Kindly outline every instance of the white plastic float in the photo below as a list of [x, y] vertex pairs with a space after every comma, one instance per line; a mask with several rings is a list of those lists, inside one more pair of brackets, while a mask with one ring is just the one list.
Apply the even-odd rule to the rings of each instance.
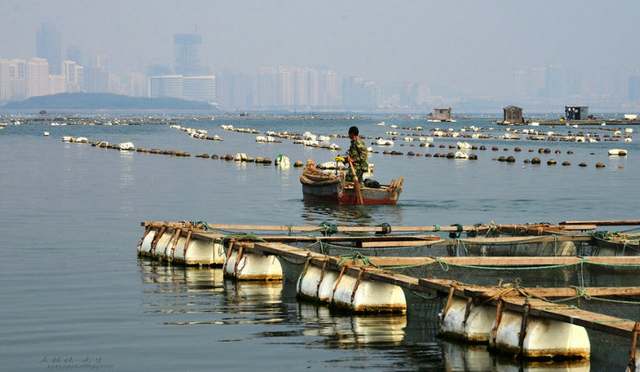
[[[636, 348], [635, 353], [635, 371], [640, 371], [640, 345]], [[631, 368], [629, 366], [626, 371], [629, 372], [631, 372]]]
[[608, 155], [615, 156], [625, 156], [627, 155], [627, 151], [623, 149], [612, 149], [608, 150]]
[[391, 140], [386, 140], [381, 138], [377, 140], [377, 144], [381, 146], [393, 146], [394, 144], [395, 143]]
[[378, 281], [372, 281], [361, 278], [367, 269], [362, 268], [357, 278], [345, 273], [345, 266], [339, 275], [330, 270], [308, 265], [301, 275], [297, 286], [299, 295], [330, 304], [335, 307], [356, 312], [367, 313], [405, 313], [407, 306], [404, 291], [398, 286]]
[[166, 231], [160, 235], [162, 229], [147, 232], [138, 248], [138, 254], [144, 256], [151, 257], [165, 261], [172, 261], [182, 263], [186, 265], [223, 265], [225, 257], [224, 249], [219, 242], [199, 240], [191, 239], [188, 232], [186, 237], [178, 234], [176, 230], [169, 232]]
[[[519, 355], [526, 359], [555, 358], [559, 357], [588, 359], [590, 354], [590, 342], [585, 328], [572, 324], [546, 319], [527, 317], [524, 330], [522, 326], [523, 314], [511, 311], [504, 311], [499, 320], [498, 327], [496, 327], [496, 307], [475, 305], [466, 299], [454, 297], [443, 315], [440, 332], [443, 336], [473, 343], [489, 343], [489, 347], [499, 352], [514, 355]], [[524, 338], [520, 341], [520, 336], [524, 331]]]
[[520, 341], [522, 329], [523, 314], [510, 311], [504, 311], [495, 333], [495, 338], [490, 338], [489, 346], [499, 351], [516, 355], [520, 354], [524, 358], [555, 358], [559, 357], [576, 358], [580, 357], [588, 359], [590, 355], [590, 343], [586, 329], [580, 326], [548, 319], [541, 319], [533, 317], [528, 317], [526, 325], [524, 339]]
[[275, 161], [275, 165], [280, 168], [285, 169], [289, 168], [290, 166], [290, 159], [285, 155], [280, 155], [282, 154], [278, 155]]
[[472, 146], [467, 142], [457, 142], [457, 146], [460, 150], [461, 149], [467, 150], [472, 148]]
[[333, 295], [333, 289], [338, 278], [338, 273], [334, 271], [312, 265], [309, 265], [299, 277], [296, 288], [299, 296], [324, 303], [330, 303]]
[[469, 156], [466, 152], [462, 151], [457, 151], [454, 156], [457, 159], [468, 159], [469, 157]]
[[474, 343], [488, 343], [495, 318], [496, 308], [492, 306], [477, 306], [472, 304], [468, 304], [467, 300], [460, 298], [453, 298], [441, 324], [441, 334], [446, 337], [468, 341]]
[[124, 151], [131, 151], [135, 150], [134, 144], [131, 142], [123, 142], [118, 145], [119, 150]]
[[269, 255], [246, 252], [244, 252], [242, 246], [237, 251], [229, 247], [229, 253], [223, 267], [224, 274], [239, 280], [282, 280], [283, 274], [281, 264], [275, 255]]

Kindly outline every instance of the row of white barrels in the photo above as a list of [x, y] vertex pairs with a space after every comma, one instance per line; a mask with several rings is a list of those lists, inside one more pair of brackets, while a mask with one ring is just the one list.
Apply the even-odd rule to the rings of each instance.
[[[491, 305], [478, 306], [471, 304], [465, 298], [453, 298], [450, 304], [441, 316], [441, 335], [471, 343], [487, 344], [496, 352], [520, 356], [526, 359], [551, 358], [588, 359], [590, 355], [590, 343], [588, 335], [584, 327], [553, 320], [523, 316], [523, 314], [511, 311], [502, 311], [498, 320], [496, 316], [497, 308]], [[307, 263], [297, 280], [296, 289], [300, 297], [356, 313], [404, 313], [408, 310], [404, 290], [399, 286], [379, 281], [363, 279], [365, 269], [361, 269], [357, 276], [328, 269], [327, 265], [319, 266]], [[282, 267], [276, 256], [251, 253], [243, 253], [239, 250], [233, 250], [224, 266], [224, 274], [240, 280], [270, 280], [282, 278]]]
[[[441, 314], [441, 336], [475, 344], [488, 344], [489, 348], [499, 353], [518, 355], [526, 359], [551, 358], [588, 359], [590, 355], [590, 340], [584, 327], [553, 320], [526, 316], [521, 313], [507, 310], [502, 311], [491, 305], [476, 305], [464, 298], [453, 297]], [[243, 251], [242, 245], [228, 249], [227, 254], [221, 241], [207, 241], [192, 239], [173, 232], [160, 235], [158, 230], [145, 233], [138, 248], [140, 256], [150, 256], [157, 259], [182, 263], [189, 265], [223, 265], [224, 275], [239, 280], [283, 280], [282, 266], [277, 256]], [[396, 285], [362, 278], [366, 269], [361, 269], [358, 275], [348, 274], [344, 269], [340, 272], [329, 269], [326, 265], [319, 266], [307, 262], [296, 283], [297, 292], [300, 297], [356, 313], [407, 313], [407, 303], [404, 290]], [[636, 370], [640, 370], [640, 349], [636, 349]]]

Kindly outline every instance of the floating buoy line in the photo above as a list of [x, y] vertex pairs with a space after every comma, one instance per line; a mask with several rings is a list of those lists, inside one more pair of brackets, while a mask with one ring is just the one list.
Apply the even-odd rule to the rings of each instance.
[[[547, 130], [532, 126], [528, 127], [508, 127], [502, 128], [477, 126], [473, 125], [456, 128], [412, 126], [400, 126], [386, 121], [385, 124], [393, 130], [386, 131], [384, 136], [361, 136], [365, 141], [370, 140], [371, 152], [385, 155], [404, 156], [415, 158], [439, 158], [460, 161], [478, 160], [481, 151], [487, 150], [486, 146], [469, 144], [468, 140], [498, 139], [506, 142], [527, 141], [569, 142], [581, 146], [587, 146], [591, 143], [612, 142], [632, 143], [634, 131], [632, 127], [624, 127], [625, 121], [617, 122], [620, 127], [585, 126], [548, 126]], [[105, 115], [84, 116], [73, 115], [71, 116], [44, 116], [17, 118], [9, 117], [3, 127], [14, 125], [31, 125], [35, 124], [55, 126], [70, 125], [145, 125], [149, 124], [166, 125], [185, 132], [193, 138], [218, 141], [223, 141], [219, 135], [209, 135], [206, 129], [189, 128], [181, 126], [177, 121], [184, 120], [202, 121], [215, 119], [213, 115], [173, 116], [133, 115], [129, 117], [116, 117]], [[337, 144], [331, 141], [335, 138], [348, 138], [343, 134], [333, 134], [325, 135], [308, 132], [298, 133], [268, 131], [263, 134], [257, 129], [246, 127], [236, 127], [230, 124], [221, 124], [220, 129], [255, 136], [255, 142], [279, 144], [289, 140], [294, 144], [333, 151], [344, 150]], [[247, 124], [254, 120], [275, 119], [288, 120], [341, 120], [366, 119], [360, 116], [326, 117], [310, 115], [304, 116], [292, 116], [236, 114], [232, 115], [219, 115], [220, 118], [236, 118], [244, 116]], [[539, 163], [533, 158], [518, 159], [514, 156], [493, 157], [493, 160], [506, 163], [513, 163], [559, 165], [569, 168], [573, 163], [568, 159], [545, 159]], [[441, 139], [456, 139], [458, 144], [449, 144], [449, 152], [428, 150], [435, 147], [433, 142]], [[145, 153], [191, 156], [187, 151], [136, 148]], [[612, 148], [607, 150], [610, 157], [623, 157], [629, 155], [625, 148]], [[228, 159], [228, 154], [209, 155], [205, 154], [195, 154], [199, 158]], [[424, 148], [424, 151], [397, 149], [404, 146]], [[604, 162], [596, 162], [596, 168], [602, 168], [606, 166]], [[116, 148], [118, 145], [106, 144], [98, 147]], [[247, 156], [247, 160], [260, 158], [255, 156]], [[577, 166], [586, 167], [587, 163], [582, 162]], [[438, 148], [445, 148], [442, 143]], [[78, 143], [86, 143], [78, 139]], [[621, 164], [617, 168], [625, 168]]]

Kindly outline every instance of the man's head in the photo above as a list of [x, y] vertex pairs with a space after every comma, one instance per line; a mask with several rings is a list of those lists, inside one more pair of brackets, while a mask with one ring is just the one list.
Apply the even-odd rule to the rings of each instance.
[[348, 134], [350, 138], [357, 137], [359, 134], [359, 129], [355, 126], [353, 126], [349, 128]]

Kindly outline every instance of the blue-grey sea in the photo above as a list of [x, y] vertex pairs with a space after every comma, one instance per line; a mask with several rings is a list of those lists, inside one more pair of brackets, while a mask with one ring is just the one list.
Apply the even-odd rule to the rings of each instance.
[[[135, 248], [143, 233], [142, 221], [205, 221], [210, 224], [317, 225], [328, 222], [339, 225], [443, 226], [455, 224], [561, 222], [567, 220], [640, 220], [640, 126], [622, 126], [619, 141], [603, 141], [615, 137], [611, 126], [504, 127], [492, 124], [490, 116], [474, 116], [451, 123], [430, 123], [425, 117], [336, 115], [215, 117], [204, 115], [121, 115], [119, 123], [144, 123], [140, 125], [121, 125], [105, 115], [87, 115], [87, 123], [97, 119], [102, 125], [49, 125], [73, 121], [50, 115], [36, 125], [20, 116], [0, 118], [6, 126], [0, 132], [0, 371], [43, 371], [51, 369], [129, 371], [331, 371], [335, 370], [408, 371], [545, 370], [545, 366], [531, 367], [499, 362], [483, 348], [455, 345], [436, 337], [437, 311], [419, 304], [405, 316], [366, 317], [341, 314], [297, 300], [292, 283], [233, 283], [217, 268], [184, 268], [138, 259]], [[318, 163], [329, 161], [349, 148], [346, 133], [351, 125], [357, 125], [373, 150], [374, 178], [383, 184], [403, 176], [403, 192], [396, 206], [336, 206], [306, 205], [302, 199], [298, 168], [200, 158], [196, 154], [221, 155], [243, 153], [253, 157], [289, 156], [291, 163], [312, 158]], [[304, 146], [284, 138], [272, 143], [256, 143], [256, 134], [222, 129], [222, 125], [258, 130], [264, 136], [267, 131], [341, 136], [330, 138], [342, 151]], [[594, 341], [591, 361], [578, 366], [556, 365], [553, 370], [598, 370], [623, 371], [628, 358], [629, 340], [618, 340], [620, 353], [615, 357], [599, 351]], [[565, 134], [583, 132], [601, 136], [598, 143], [549, 141], [508, 140], [497, 137], [525, 129]], [[188, 151], [189, 157], [121, 151], [62, 141], [63, 136], [86, 137], [89, 141], [132, 142], [137, 148]], [[448, 147], [460, 141], [487, 148], [473, 151], [478, 160], [448, 159], [432, 155], [458, 151]], [[433, 137], [435, 127], [471, 135], [473, 126], [492, 138]], [[209, 136], [218, 135], [223, 141], [200, 140], [170, 125], [206, 130]], [[373, 145], [377, 137], [396, 138], [393, 148]], [[420, 147], [419, 136], [434, 138], [434, 147]], [[628, 150], [628, 156], [609, 156], [607, 151], [616, 148]], [[626, 127], [632, 128], [631, 142], [623, 142]], [[535, 156], [541, 159], [540, 166], [524, 162]], [[514, 156], [515, 162], [496, 161], [500, 157]], [[386, 150], [403, 153], [398, 155], [382, 154]], [[539, 148], [550, 148], [550, 153], [539, 153]], [[409, 150], [424, 156], [408, 156]], [[557, 165], [546, 165], [553, 158]]]

